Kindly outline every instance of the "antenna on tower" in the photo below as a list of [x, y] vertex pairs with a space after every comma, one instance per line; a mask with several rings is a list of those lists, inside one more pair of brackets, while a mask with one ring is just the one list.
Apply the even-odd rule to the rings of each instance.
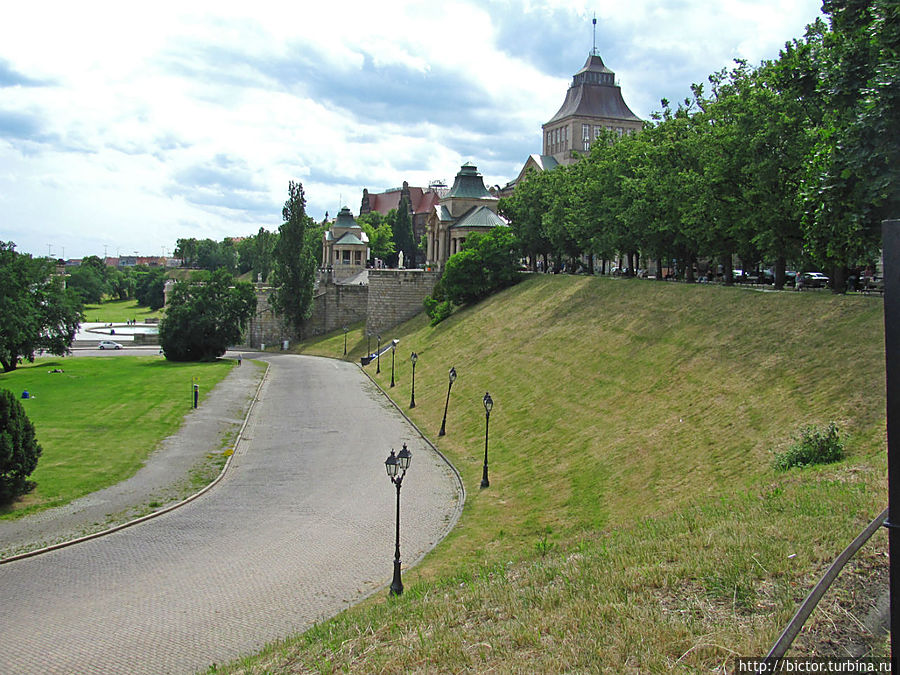
[[597, 24], [596, 15], [595, 13], [592, 20], [593, 28], [593, 45], [591, 53], [592, 56], [600, 56], [596, 46], [596, 26]]

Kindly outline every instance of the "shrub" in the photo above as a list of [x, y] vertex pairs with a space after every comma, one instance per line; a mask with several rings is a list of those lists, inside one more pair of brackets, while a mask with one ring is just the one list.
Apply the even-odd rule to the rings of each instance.
[[793, 467], [836, 462], [844, 458], [843, 440], [835, 423], [831, 422], [825, 430], [812, 426], [804, 427], [795, 443], [786, 451], [782, 453], [776, 453], [774, 465], [777, 470], [786, 470]]
[[5, 503], [33, 489], [35, 484], [27, 479], [36, 467], [42, 450], [36, 439], [34, 425], [29, 419], [22, 405], [9, 390], [0, 390], [0, 503]]

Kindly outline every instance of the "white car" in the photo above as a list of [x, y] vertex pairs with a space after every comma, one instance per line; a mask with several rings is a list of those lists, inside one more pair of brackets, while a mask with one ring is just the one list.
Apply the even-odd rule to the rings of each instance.
[[102, 350], [105, 349], [122, 349], [122, 345], [116, 342], [107, 340], [104, 340], [99, 343], [98, 348]]

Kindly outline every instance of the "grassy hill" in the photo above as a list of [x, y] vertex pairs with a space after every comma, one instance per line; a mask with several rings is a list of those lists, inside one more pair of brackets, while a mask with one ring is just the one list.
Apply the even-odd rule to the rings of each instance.
[[[431, 327], [422, 316], [381, 337], [400, 340], [395, 387], [390, 390], [390, 354], [376, 379], [405, 410], [410, 398], [410, 351], [417, 351], [415, 421], [460, 470], [468, 493], [464, 514], [455, 530], [420, 566], [405, 573], [406, 593], [396, 601], [381, 596], [231, 669], [235, 672], [448, 672], [721, 671], [735, 655], [763, 656], [805, 595], [834, 558], [887, 503], [882, 300], [825, 293], [769, 293], [737, 288], [566, 276], [537, 276]], [[825, 637], [844, 630], [846, 607], [864, 599], [869, 578], [884, 571], [886, 536], [878, 533], [798, 640], [793, 654], [831, 653]], [[838, 464], [779, 472], [772, 468], [773, 453], [787, 449], [802, 426], [835, 421], [845, 435], [848, 458]], [[485, 390], [494, 398], [490, 429], [490, 488], [481, 491]], [[343, 352], [343, 333], [300, 346], [303, 351], [338, 357]], [[451, 365], [456, 368], [445, 437], [438, 438]], [[354, 361], [366, 351], [362, 326], [349, 333]], [[415, 515], [406, 513], [405, 527], [414, 527]], [[406, 481], [415, 480], [414, 462]]]

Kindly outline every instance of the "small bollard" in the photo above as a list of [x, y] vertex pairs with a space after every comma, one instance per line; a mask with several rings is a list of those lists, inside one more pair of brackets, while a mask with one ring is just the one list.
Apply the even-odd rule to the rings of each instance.
[[198, 408], [199, 390], [199, 385], [194, 383], [193, 388], [193, 407], [194, 409]]

